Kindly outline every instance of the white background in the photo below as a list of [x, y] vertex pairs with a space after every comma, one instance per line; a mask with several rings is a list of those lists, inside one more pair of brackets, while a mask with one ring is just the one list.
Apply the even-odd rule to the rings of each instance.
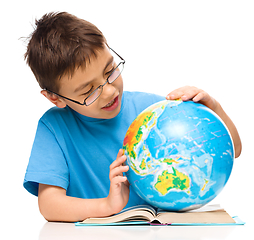
[[[150, 92], [165, 95], [176, 88], [186, 85], [193, 85], [203, 89], [219, 101], [227, 113], [233, 120], [239, 131], [243, 145], [242, 155], [235, 162], [232, 174], [227, 185], [221, 193], [213, 202], [219, 203], [232, 215], [237, 215], [247, 222], [244, 227], [239, 226], [221, 233], [221, 228], [210, 229], [209, 237], [203, 227], [199, 232], [199, 236], [195, 235], [197, 231], [190, 228], [184, 229], [160, 229], [157, 236], [149, 232], [149, 236], [163, 238], [170, 232], [175, 239], [185, 233], [187, 239], [209, 239], [239, 239], [245, 233], [245, 239], [251, 239], [249, 232], [253, 235], [253, 198], [253, 138], [254, 134], [253, 125], [254, 33], [254, 2], [243, 0], [184, 1], [142, 0], [116, 1], [110, 0], [106, 1], [88, 0], [56, 1], [16, 0], [6, 2], [2, 5], [0, 18], [1, 80], [0, 96], [1, 100], [1, 149], [0, 153], [1, 167], [0, 181], [1, 185], [1, 218], [2, 222], [0, 231], [6, 239], [14, 239], [14, 236], [31, 239], [50, 239], [49, 235], [45, 238], [45, 221], [39, 212], [37, 205], [37, 198], [25, 191], [22, 185], [38, 121], [42, 114], [53, 105], [40, 94], [40, 89], [32, 73], [23, 59], [26, 48], [26, 39], [33, 30], [34, 22], [46, 13], [53, 11], [66, 11], [93, 23], [104, 33], [110, 46], [126, 60], [125, 68], [123, 73], [125, 90], [134, 90]], [[119, 228], [110, 233], [110, 229], [102, 228], [104, 239], [109, 235], [111, 239], [127, 233]], [[73, 230], [68, 232], [66, 227], [64, 236], [75, 236], [81, 231], [84, 236], [90, 236], [88, 230]], [[134, 232], [130, 231], [128, 237], [142, 236], [142, 230], [137, 232], [137, 227]], [[55, 231], [55, 240], [62, 230], [59, 232]], [[91, 237], [97, 233], [90, 230]]]

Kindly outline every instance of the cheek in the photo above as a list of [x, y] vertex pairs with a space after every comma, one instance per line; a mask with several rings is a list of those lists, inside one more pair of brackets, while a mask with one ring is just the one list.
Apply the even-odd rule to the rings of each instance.
[[123, 91], [123, 79], [121, 75], [117, 78], [119, 79], [116, 79], [114, 83], [116, 84], [116, 88], [117, 88], [121, 91]]
[[99, 115], [99, 111], [97, 111], [101, 108], [98, 106], [98, 102], [97, 101], [95, 102], [89, 106], [72, 106], [74, 105], [70, 106], [69, 104], [69, 108], [70, 107], [75, 111], [82, 115], [93, 118], [97, 118], [101, 117]]

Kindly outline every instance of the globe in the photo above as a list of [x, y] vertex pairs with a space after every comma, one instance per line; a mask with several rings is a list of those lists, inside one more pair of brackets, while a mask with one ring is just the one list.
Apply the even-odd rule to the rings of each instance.
[[165, 100], [152, 105], [139, 114], [129, 127], [125, 136], [123, 145], [124, 153], [127, 157], [126, 164], [130, 167], [126, 174], [131, 186], [141, 198], [151, 205], [155, 207], [170, 211], [185, 211], [198, 208], [206, 204], [216, 197], [223, 189], [229, 178], [233, 166], [234, 158], [234, 149], [232, 140], [229, 132], [226, 126], [223, 122], [212, 110], [201, 104], [190, 101], [186, 102], [179, 100]]

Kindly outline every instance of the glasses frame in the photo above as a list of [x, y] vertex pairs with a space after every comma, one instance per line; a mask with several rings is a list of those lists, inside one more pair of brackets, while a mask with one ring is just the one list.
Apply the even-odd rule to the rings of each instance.
[[[120, 65], [121, 65], [122, 63], [124, 68], [125, 61], [122, 57], [111, 48], [109, 47], [110, 50], [118, 56], [121, 60], [120, 62], [107, 78], [104, 84], [100, 85], [91, 93], [85, 98], [83, 103], [80, 102], [75, 100], [61, 95], [50, 90], [46, 88], [45, 90], [50, 93], [52, 93], [60, 97], [75, 103], [84, 106], [88, 106], [95, 102], [100, 96], [103, 90], [103, 88], [106, 84], [107, 83], [111, 84], [112, 83], [120, 76], [122, 71], [120, 73], [113, 81], [109, 82], [109, 80], [108, 80]], [[91, 103], [87, 104], [86, 105], [86, 100], [97, 91], [98, 91], [99, 88], [101, 88], [101, 92], [99, 94]]]

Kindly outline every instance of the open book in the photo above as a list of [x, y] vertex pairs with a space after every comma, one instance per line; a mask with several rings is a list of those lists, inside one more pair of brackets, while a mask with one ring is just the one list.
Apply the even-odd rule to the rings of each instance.
[[205, 206], [199, 209], [186, 212], [170, 212], [159, 209], [157, 211], [152, 207], [148, 205], [141, 205], [126, 209], [118, 214], [112, 216], [101, 218], [88, 218], [81, 222], [75, 224], [76, 226], [109, 225], [136, 225], [140, 224], [163, 225], [226, 225], [245, 224], [242, 222], [236, 221], [223, 209], [218, 205], [211, 205]]

